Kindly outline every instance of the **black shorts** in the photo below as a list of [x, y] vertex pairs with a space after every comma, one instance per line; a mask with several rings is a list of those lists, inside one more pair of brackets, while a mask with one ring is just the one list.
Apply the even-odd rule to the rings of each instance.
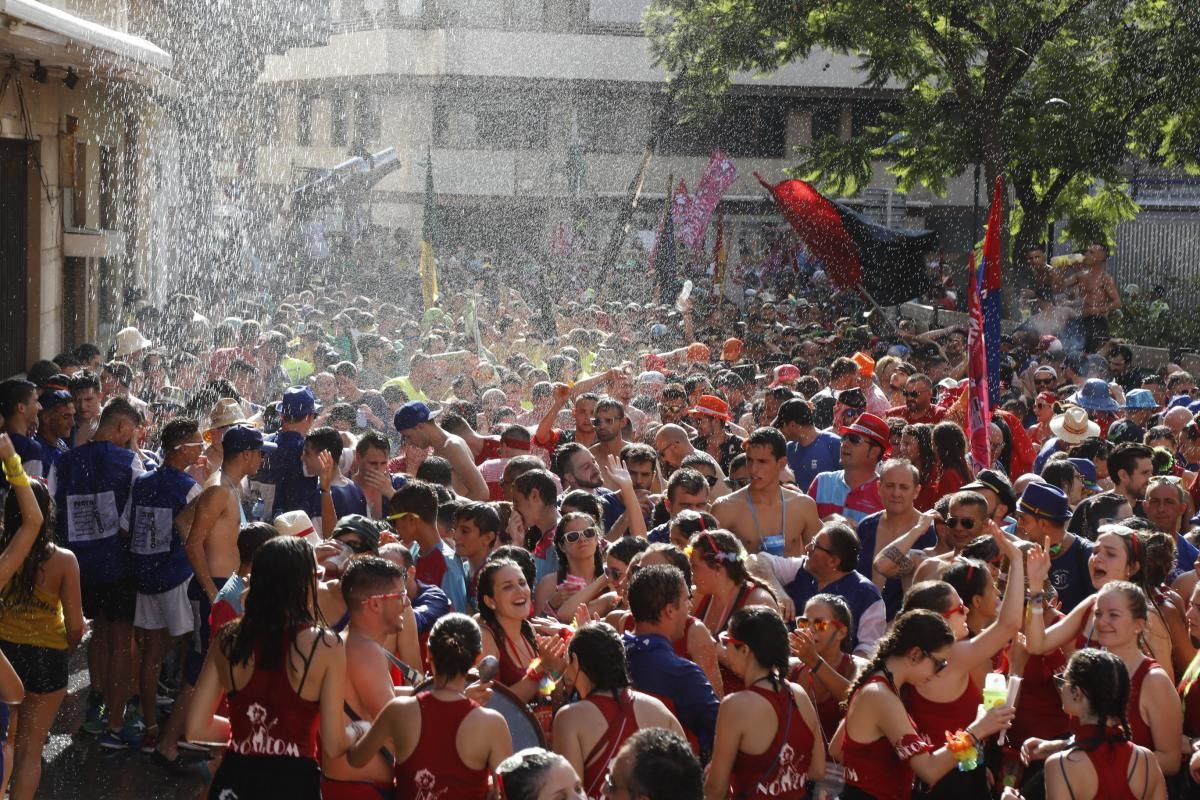
[[[187, 591], [193, 614], [192, 645], [185, 660], [183, 676], [189, 685], [195, 686], [199, 678], [208, 650], [211, 636], [210, 617], [212, 606], [206, 593], [194, 575], [189, 582]], [[213, 577], [213, 581], [219, 591], [229, 578]]]
[[247, 756], [227, 750], [212, 781], [208, 796], [209, 800], [225, 800], [229, 798], [248, 800], [255, 798], [277, 797], [292, 800], [321, 800], [321, 772], [316, 760], [284, 756]]
[[0, 640], [0, 650], [11, 664], [24, 685], [25, 691], [37, 694], [47, 694], [65, 689], [68, 683], [68, 650], [48, 648]]
[[137, 590], [134, 581], [127, 579], [107, 584], [85, 584], [81, 585], [82, 601], [82, 609], [85, 617], [93, 620], [102, 619], [110, 622], [132, 624], [135, 618]]

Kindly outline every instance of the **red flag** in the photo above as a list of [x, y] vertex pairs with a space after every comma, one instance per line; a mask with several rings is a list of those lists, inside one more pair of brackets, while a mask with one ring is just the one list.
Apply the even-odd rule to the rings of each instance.
[[983, 263], [984, 271], [981, 289], [986, 297], [988, 292], [999, 291], [1001, 287], [1001, 239], [1003, 192], [1002, 175], [996, 175], [993, 196], [983, 248]]
[[969, 324], [968, 329], [967, 410], [967, 425], [971, 456], [976, 469], [991, 468], [991, 461], [989, 428], [991, 416], [990, 407], [985, 336], [975, 257], [973, 251], [970, 257], [968, 299]]

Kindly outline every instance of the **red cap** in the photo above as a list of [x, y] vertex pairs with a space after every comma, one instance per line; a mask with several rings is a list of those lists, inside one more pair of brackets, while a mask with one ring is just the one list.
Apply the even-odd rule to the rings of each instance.
[[711, 352], [708, 346], [697, 342], [688, 346], [687, 351], [687, 359], [691, 362], [708, 362], [711, 357]]
[[852, 424], [841, 427], [839, 432], [843, 436], [852, 433], [857, 433], [872, 440], [881, 446], [884, 456], [890, 451], [890, 429], [887, 423], [879, 417], [870, 413], [863, 413], [858, 416]]
[[731, 419], [730, 409], [727, 403], [722, 399], [713, 395], [702, 395], [698, 400], [695, 407], [689, 409], [688, 414], [698, 414], [718, 418], [727, 421]]
[[792, 364], [782, 364], [774, 368], [773, 373], [774, 380], [767, 388], [774, 388], [787, 383], [792, 383], [802, 377], [802, 371], [796, 366]]

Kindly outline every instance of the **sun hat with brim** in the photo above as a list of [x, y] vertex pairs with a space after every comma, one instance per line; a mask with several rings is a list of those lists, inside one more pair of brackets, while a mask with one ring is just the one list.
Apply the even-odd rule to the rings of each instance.
[[1128, 410], [1136, 410], [1157, 409], [1159, 406], [1150, 390], [1142, 389], [1134, 389], [1127, 393], [1125, 407]]
[[1058, 487], [1044, 483], [1033, 482], [1026, 487], [1017, 505], [1017, 512], [1053, 521], [1068, 521], [1072, 516], [1067, 495]]
[[431, 410], [427, 404], [419, 401], [411, 401], [401, 406], [394, 416], [394, 425], [397, 431], [401, 432], [414, 428], [418, 425], [432, 420], [439, 414], [441, 410]]
[[183, 408], [186, 403], [186, 392], [180, 387], [169, 385], [164, 385], [158, 392], [158, 402], [166, 406], [178, 408]]
[[1052, 418], [1050, 428], [1055, 437], [1061, 441], [1071, 444], [1077, 444], [1090, 437], [1097, 437], [1100, 432], [1100, 426], [1096, 423], [1090, 421], [1086, 410], [1077, 406], [1072, 406], [1065, 409], [1063, 413]]
[[1111, 396], [1107, 382], [1099, 378], [1093, 378], [1085, 381], [1084, 385], [1069, 399], [1073, 402], [1089, 411], [1114, 412], [1120, 410], [1121, 406]]
[[153, 342], [147, 338], [135, 327], [126, 327], [118, 332], [115, 337], [116, 347], [114, 357], [119, 358], [131, 355], [152, 346]]
[[315, 527], [309, 515], [301, 510], [283, 513], [274, 519], [273, 525], [280, 535], [287, 536], [307, 537], [316, 535]]
[[1001, 502], [1011, 509], [1016, 504], [1016, 496], [1010, 482], [1003, 474], [991, 469], [983, 469], [978, 472], [973, 481], [961, 486], [961, 490], [987, 489], [995, 493]]
[[697, 401], [695, 406], [687, 411], [689, 414], [700, 415], [718, 418], [727, 421], [731, 419], [730, 409], [727, 403], [722, 399], [713, 395], [702, 395]]
[[231, 398], [221, 398], [213, 407], [210, 413], [210, 429], [227, 427], [245, 421], [244, 413], [240, 403], [236, 400]]
[[882, 448], [884, 456], [890, 449], [890, 428], [884, 420], [875, 415], [868, 413], [863, 413], [858, 416], [852, 424], [840, 427], [839, 433], [844, 437], [850, 434], [858, 434], [872, 440]]

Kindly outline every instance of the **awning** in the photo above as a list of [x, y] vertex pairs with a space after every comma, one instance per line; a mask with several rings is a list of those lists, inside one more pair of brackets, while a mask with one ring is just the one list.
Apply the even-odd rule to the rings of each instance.
[[168, 70], [172, 64], [172, 56], [146, 39], [114, 29], [34, 0], [0, 0], [0, 52], [12, 52], [19, 58], [41, 61], [48, 66], [71, 67], [84, 74], [101, 74]]

